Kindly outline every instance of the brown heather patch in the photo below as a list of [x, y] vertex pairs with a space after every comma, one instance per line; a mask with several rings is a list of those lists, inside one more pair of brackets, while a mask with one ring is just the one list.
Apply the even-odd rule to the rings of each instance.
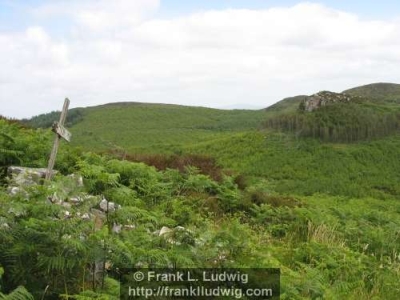
[[112, 151], [111, 149], [110, 154], [120, 159], [123, 159], [134, 162], [142, 162], [148, 165], [153, 166], [158, 170], [176, 169], [183, 173], [189, 166], [195, 167], [199, 170], [201, 174], [207, 175], [214, 180], [218, 182], [221, 182], [224, 173], [222, 167], [217, 164], [215, 158], [209, 156], [194, 154], [190, 154], [180, 155], [174, 154], [170, 155], [166, 154], [131, 154], [121, 153], [117, 151]]
[[13, 124], [18, 126], [20, 128], [29, 129], [32, 128], [28, 126], [23, 123], [19, 120], [18, 119], [10, 118], [0, 115], [0, 120], [3, 120], [10, 124]]

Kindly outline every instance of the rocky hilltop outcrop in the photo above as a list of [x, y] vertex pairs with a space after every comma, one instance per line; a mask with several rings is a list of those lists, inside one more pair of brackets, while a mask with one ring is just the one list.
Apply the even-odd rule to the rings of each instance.
[[299, 108], [304, 111], [309, 112], [313, 111], [322, 107], [328, 105], [336, 103], [341, 103], [339, 102], [345, 103], [354, 101], [359, 100], [359, 97], [350, 95], [343, 93], [337, 93], [326, 91], [322, 91], [313, 95], [305, 97], [300, 104]]

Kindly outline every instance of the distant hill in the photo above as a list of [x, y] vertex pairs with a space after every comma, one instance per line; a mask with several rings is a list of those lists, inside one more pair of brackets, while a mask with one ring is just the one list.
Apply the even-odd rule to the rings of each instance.
[[[59, 120], [61, 112], [59, 111], [53, 111], [49, 113], [40, 114], [29, 119], [22, 119], [21, 122], [25, 125], [35, 128], [48, 128], [52, 126], [53, 122]], [[69, 127], [83, 119], [84, 109], [80, 108], [74, 108], [69, 110], [65, 122], [65, 126]]]
[[388, 83], [374, 83], [358, 87], [352, 88], [342, 92], [351, 95], [364, 97], [372, 100], [376, 100], [395, 103], [400, 103], [400, 84]]
[[[352, 88], [343, 91], [342, 94], [347, 94], [352, 96], [356, 96], [370, 100], [376, 102], [377, 100], [389, 103], [400, 103], [400, 84], [390, 83], [375, 83]], [[300, 104], [309, 95], [299, 95], [296, 96], [285, 98], [270, 106], [264, 109], [268, 115], [273, 115], [279, 113], [291, 113], [297, 111]]]
[[[72, 144], [91, 150], [102, 150], [119, 149], [131, 152], [161, 152], [174, 153], [186, 145], [212, 139], [235, 132], [253, 130], [259, 127], [264, 118], [264, 112], [260, 110], [223, 110], [200, 107], [194, 107], [166, 104], [151, 104], [132, 102], [124, 102], [122, 103], [112, 103], [93, 107], [81, 108], [77, 111], [72, 110], [72, 114], [77, 116], [68, 126], [73, 135]], [[54, 113], [31, 118], [36, 124], [43, 124], [42, 120], [53, 121], [59, 116]], [[47, 122], [48, 127], [51, 122]]]
[[353, 142], [384, 137], [396, 133], [400, 128], [400, 88], [398, 84], [378, 83], [347, 90], [342, 93], [335, 93], [327, 91], [323, 91], [310, 96], [301, 96], [285, 99], [266, 109], [268, 116], [265, 122], [265, 127], [293, 133], [301, 137], [313, 137], [329, 142]]
[[[134, 158], [138, 160], [162, 162], [169, 168], [176, 163], [187, 165], [182, 159], [190, 158], [192, 164], [195, 156], [184, 155], [202, 155], [215, 159], [217, 165], [250, 176], [259, 176], [267, 178], [272, 187], [282, 193], [297, 193], [303, 195], [309, 195], [320, 192], [324, 193], [357, 197], [371, 195], [382, 198], [400, 195], [398, 184], [399, 149], [400, 139], [400, 107], [396, 103], [367, 99], [364, 94], [352, 95], [360, 97], [364, 101], [337, 101], [309, 112], [299, 109], [300, 104], [310, 96], [299, 96], [287, 98], [264, 110], [221, 110], [208, 108], [161, 104], [131, 103], [114, 103], [80, 109], [80, 117], [69, 128], [73, 135], [72, 144], [91, 151], [111, 151], [127, 159]], [[321, 92], [317, 95], [331, 99], [342, 98], [342, 93]]]
[[[293, 133], [300, 137], [313, 137], [329, 142], [352, 142], [390, 135], [400, 128], [400, 84], [376, 83], [347, 90], [343, 93], [322, 92], [309, 96], [302, 95], [286, 98], [263, 110], [226, 110], [165, 104], [153, 104], [134, 102], [111, 103], [99, 106], [73, 109], [69, 111], [66, 125], [73, 134], [72, 143], [87, 149], [103, 151], [114, 149], [130, 152], [159, 153], [179, 153], [184, 148], [194, 144], [226, 138], [231, 134], [265, 128]], [[25, 124], [35, 127], [49, 128], [54, 120], [58, 120], [59, 112], [52, 112], [24, 120]], [[299, 108], [306, 103], [319, 106], [315, 111], [303, 111]], [[330, 102], [334, 105], [322, 105]]]
[[284, 113], [295, 112], [298, 108], [300, 104], [307, 96], [305, 95], [297, 95], [299, 96], [289, 97], [284, 99], [266, 108], [265, 109], [266, 112], [271, 113], [278, 112], [280, 113]]

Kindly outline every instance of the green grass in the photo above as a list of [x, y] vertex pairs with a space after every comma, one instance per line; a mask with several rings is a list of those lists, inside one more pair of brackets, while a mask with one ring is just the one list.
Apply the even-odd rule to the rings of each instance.
[[[394, 200], [387, 200], [383, 201], [372, 198], [352, 199], [354, 198], [325, 196], [318, 194], [311, 197], [301, 197], [304, 206], [290, 210], [286, 209], [275, 210], [275, 214], [281, 215], [274, 225], [286, 229], [286, 234], [280, 248], [274, 250], [282, 263], [292, 271], [283, 269], [283, 287], [285, 295], [284, 299], [397, 299], [400, 292], [398, 284], [395, 278], [399, 276], [400, 259], [398, 258], [400, 237], [396, 232], [400, 225], [399, 211], [400, 207], [399, 202]], [[274, 227], [266, 224], [267, 228]]]
[[221, 110], [199, 107], [190, 107], [174, 105], [156, 104], [123, 104], [119, 103], [85, 109], [83, 120], [77, 123], [70, 128], [73, 135], [73, 145], [78, 145], [91, 150], [106, 150], [112, 148], [121, 148], [130, 152], [165, 152], [170, 153], [177, 151], [185, 145], [217, 139], [235, 132], [257, 128], [263, 119], [264, 111], [240, 110]]

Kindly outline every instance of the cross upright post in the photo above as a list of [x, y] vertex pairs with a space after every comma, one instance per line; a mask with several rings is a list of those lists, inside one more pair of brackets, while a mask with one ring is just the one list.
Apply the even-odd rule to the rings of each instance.
[[49, 159], [48, 164], [46, 175], [46, 180], [50, 180], [52, 178], [55, 161], [59, 146], [60, 140], [62, 138], [63, 138], [69, 142], [71, 137], [71, 135], [69, 131], [63, 126], [65, 122], [68, 110], [69, 105], [70, 101], [67, 97], [64, 102], [63, 108], [60, 117], [59, 122], [54, 122], [52, 129], [55, 133], [55, 137], [51, 154]]

